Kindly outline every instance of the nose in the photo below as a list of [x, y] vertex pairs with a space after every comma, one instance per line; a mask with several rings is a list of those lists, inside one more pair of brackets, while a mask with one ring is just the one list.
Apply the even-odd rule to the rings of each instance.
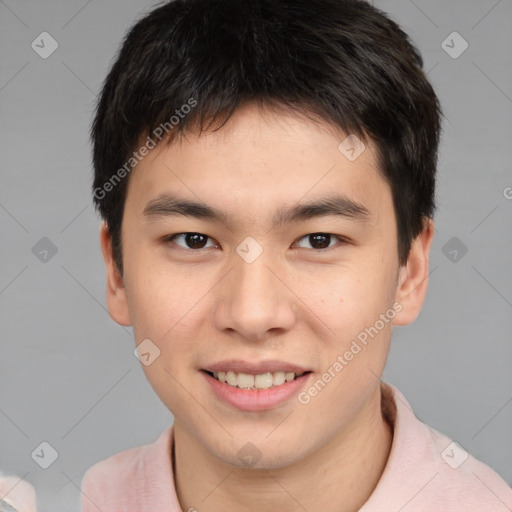
[[259, 341], [271, 336], [280, 335], [291, 329], [296, 319], [295, 295], [290, 289], [286, 278], [264, 253], [256, 261], [249, 263], [236, 256], [234, 266], [223, 281], [214, 312], [214, 320], [217, 330], [235, 332], [245, 339], [252, 341]]

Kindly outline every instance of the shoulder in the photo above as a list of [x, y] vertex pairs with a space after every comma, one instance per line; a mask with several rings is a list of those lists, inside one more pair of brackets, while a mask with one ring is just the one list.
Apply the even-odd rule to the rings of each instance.
[[142, 445], [136, 447], [130, 448], [115, 454], [99, 461], [92, 465], [86, 472], [83, 479], [84, 482], [98, 484], [103, 481], [103, 477], [108, 475], [111, 480], [114, 476], [116, 480], [128, 478], [133, 473], [137, 466], [137, 462], [146, 450], [149, 445]]
[[86, 471], [81, 481], [82, 499], [82, 512], [96, 512], [98, 508], [107, 510], [111, 507], [118, 507], [137, 503], [141, 496], [145, 496], [148, 482], [154, 481], [154, 477], [166, 473], [162, 470], [171, 471], [164, 465], [170, 463], [166, 449], [170, 436], [172, 427], [168, 427], [155, 442], [130, 448], [110, 456], [97, 462]]
[[[482, 512], [497, 512], [512, 508], [512, 490], [500, 475], [483, 462], [474, 457], [461, 445], [422, 421], [416, 416], [404, 395], [395, 387], [387, 383], [383, 383], [383, 413], [393, 425], [394, 437], [387, 465], [369, 505], [396, 505], [400, 503], [404, 507], [403, 512], [413, 511], [420, 512]], [[363, 512], [374, 511], [371, 506]]]
[[135, 487], [134, 483], [140, 478], [140, 462], [143, 458], [148, 445], [144, 445], [125, 450], [99, 461], [90, 467], [84, 475], [81, 483], [82, 497], [82, 511], [87, 512], [108, 507], [118, 506], [118, 501], [123, 494], [126, 499], [135, 499], [131, 495]]
[[429, 427], [432, 433], [431, 444], [432, 457], [435, 461], [436, 475], [432, 481], [433, 487], [439, 498], [440, 503], [449, 510], [458, 510], [462, 507], [468, 511], [486, 510], [488, 512], [501, 511], [507, 509], [512, 510], [512, 490], [502, 477], [489, 466], [469, 453], [465, 448], [445, 435]]

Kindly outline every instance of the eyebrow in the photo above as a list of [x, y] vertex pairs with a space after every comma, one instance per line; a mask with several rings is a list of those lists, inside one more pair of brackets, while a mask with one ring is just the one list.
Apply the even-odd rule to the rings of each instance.
[[[274, 227], [284, 224], [302, 221], [323, 216], [339, 216], [357, 221], [369, 221], [372, 217], [370, 211], [363, 205], [342, 194], [337, 194], [304, 203], [300, 203], [290, 207], [280, 207], [275, 213], [273, 220]], [[164, 193], [148, 202], [143, 211], [143, 216], [150, 219], [166, 218], [181, 215], [220, 223], [229, 224], [229, 213], [201, 202], [185, 199], [168, 193]]]

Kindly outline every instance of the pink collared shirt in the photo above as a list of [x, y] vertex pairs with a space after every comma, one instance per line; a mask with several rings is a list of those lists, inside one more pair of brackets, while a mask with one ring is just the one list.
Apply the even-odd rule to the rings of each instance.
[[[444, 435], [419, 420], [414, 414], [408, 402], [398, 389], [387, 383], [382, 383], [382, 411], [393, 426], [393, 440], [390, 454], [383, 473], [374, 491], [359, 512], [503, 512], [512, 511], [512, 490], [502, 478], [488, 466], [465, 452], [463, 448]], [[173, 430], [172, 425], [162, 433], [155, 442], [123, 451], [99, 462], [88, 469], [82, 480], [82, 512], [182, 512], [175, 489], [171, 461]]]

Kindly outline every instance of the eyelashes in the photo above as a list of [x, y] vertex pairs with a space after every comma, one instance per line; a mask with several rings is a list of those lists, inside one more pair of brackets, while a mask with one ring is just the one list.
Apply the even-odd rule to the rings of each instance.
[[[344, 245], [350, 244], [350, 240], [343, 236], [330, 233], [316, 232], [301, 236], [294, 244], [306, 240], [312, 247], [299, 247], [316, 252], [326, 252]], [[214, 239], [204, 234], [196, 232], [184, 232], [171, 235], [164, 238], [164, 243], [171, 243], [186, 251], [197, 252], [212, 247], [217, 247], [218, 245], [212, 245], [208, 246], [208, 241], [213, 241]], [[340, 241], [336, 244], [331, 246], [332, 239]], [[185, 245], [181, 245], [175, 241], [181, 239]], [[313, 246], [319, 244], [320, 247]]]

